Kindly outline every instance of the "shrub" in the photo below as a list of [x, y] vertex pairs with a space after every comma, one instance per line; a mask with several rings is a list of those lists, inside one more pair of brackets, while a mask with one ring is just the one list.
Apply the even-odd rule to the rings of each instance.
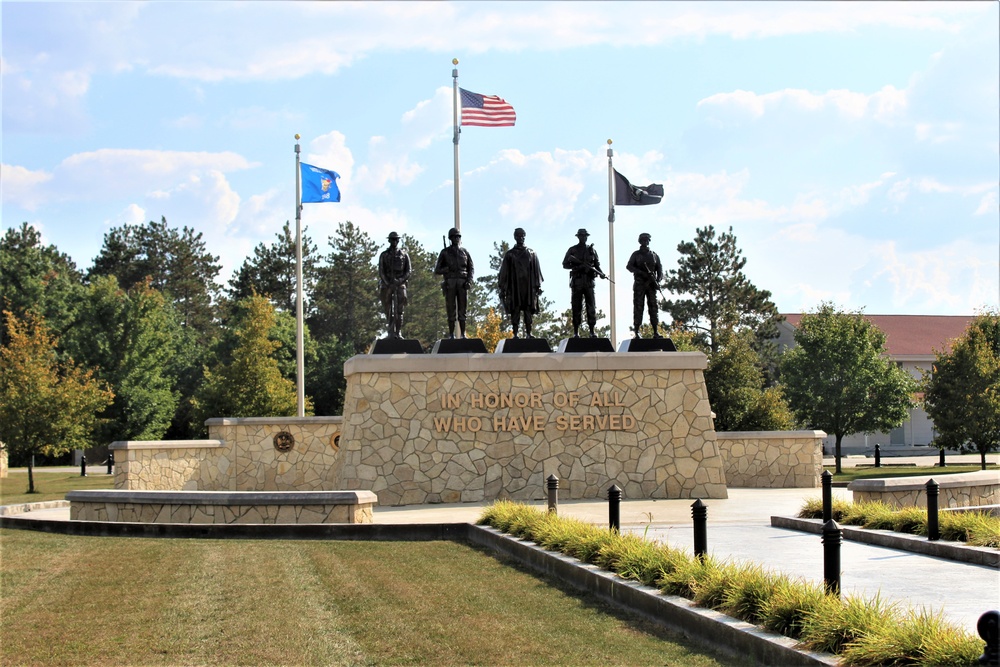
[[886, 603], [878, 595], [867, 600], [856, 596], [850, 596], [842, 600], [836, 596], [828, 595], [804, 620], [801, 638], [803, 645], [811, 649], [841, 654], [845, 647], [867, 635], [882, 631], [890, 632], [895, 620], [895, 605]]
[[945, 621], [940, 612], [916, 611], [911, 610], [895, 624], [878, 627], [845, 647], [842, 656], [847, 664], [863, 666], [892, 665], [971, 665], [976, 663], [982, 648], [982, 643], [971, 638], [957, 635], [954, 628]]
[[805, 581], [791, 581], [786, 578], [779, 578], [769, 598], [763, 602], [760, 612], [760, 623], [765, 629], [797, 639], [802, 635], [805, 619], [810, 615], [815, 613], [827, 595], [822, 586]]
[[927, 513], [925, 509], [914, 507], [905, 507], [898, 510], [895, 514], [892, 521], [893, 530], [896, 532], [920, 535], [921, 534], [927, 535]]
[[775, 595], [778, 584], [782, 577], [771, 572], [764, 570], [760, 565], [748, 565], [740, 568], [730, 580], [725, 592], [721, 611], [751, 623], [757, 624], [761, 622], [767, 601]]

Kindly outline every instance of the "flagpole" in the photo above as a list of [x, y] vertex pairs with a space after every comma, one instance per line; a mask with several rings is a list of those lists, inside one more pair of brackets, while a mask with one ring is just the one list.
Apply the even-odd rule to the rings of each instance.
[[612, 139], [607, 139], [608, 146], [607, 153], [608, 158], [609, 192], [609, 246], [610, 302], [611, 336], [613, 346], [617, 346], [615, 295], [616, 288], [615, 277], [614, 225], [615, 217], [614, 203], [615, 199], [614, 184], [614, 174], [612, 161], [613, 151], [611, 147]]
[[454, 132], [453, 138], [454, 150], [454, 227], [461, 232], [460, 211], [460, 180], [459, 157], [459, 146], [460, 132], [458, 110], [458, 88], [457, 84], [458, 72], [457, 65], [460, 61], [454, 57], [452, 63], [456, 66], [453, 70], [453, 110]]
[[296, 164], [295, 174], [296, 182], [296, 320], [296, 365], [297, 387], [297, 417], [304, 417], [304, 354], [303, 281], [302, 256], [301, 211], [302, 211], [301, 194], [300, 146], [298, 142], [300, 135], [295, 135], [296, 142], [295, 146]]

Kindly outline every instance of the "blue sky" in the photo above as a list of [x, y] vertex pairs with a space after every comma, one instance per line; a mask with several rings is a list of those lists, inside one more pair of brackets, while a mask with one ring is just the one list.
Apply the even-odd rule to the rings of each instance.
[[[515, 128], [464, 127], [460, 145], [462, 239], [483, 272], [494, 245], [522, 226], [541, 259], [545, 292], [561, 311], [570, 304], [562, 257], [579, 227], [588, 228], [606, 270], [610, 267], [606, 140], [613, 139], [615, 167], [635, 184], [663, 183], [666, 196], [659, 206], [618, 208], [614, 232], [618, 339], [627, 336], [631, 318], [631, 278], [623, 268], [640, 232], [649, 232], [666, 269], [676, 267], [678, 242], [694, 239], [697, 227], [733, 228], [747, 262], [745, 273], [787, 313], [815, 309], [823, 300], [875, 314], [966, 314], [1000, 303], [1000, 8], [997, 2], [892, 3], [474, 2], [282, 3], [260, 2], [4, 2], [2, 9], [2, 215], [4, 228], [28, 221], [85, 269], [90, 265], [110, 227], [159, 219], [200, 231], [223, 266], [223, 284], [258, 242], [270, 242], [286, 220], [294, 221], [294, 134], [300, 133], [303, 161], [340, 172], [341, 204], [306, 204], [302, 221], [323, 252], [339, 221], [352, 220], [382, 245], [389, 231], [410, 234], [434, 250], [453, 223], [452, 58], [459, 58], [459, 86], [508, 100], [519, 114]], [[610, 314], [610, 283], [598, 285], [599, 307]]]

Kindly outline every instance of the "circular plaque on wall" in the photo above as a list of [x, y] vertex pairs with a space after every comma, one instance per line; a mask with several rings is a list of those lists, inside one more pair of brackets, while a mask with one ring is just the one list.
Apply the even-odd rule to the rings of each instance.
[[275, 449], [280, 452], [287, 452], [291, 450], [296, 442], [293, 435], [286, 431], [282, 431], [275, 434], [273, 438], [273, 444]]

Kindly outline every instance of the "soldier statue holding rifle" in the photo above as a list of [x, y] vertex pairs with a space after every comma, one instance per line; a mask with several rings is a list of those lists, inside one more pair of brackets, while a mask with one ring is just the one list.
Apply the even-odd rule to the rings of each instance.
[[380, 254], [378, 265], [380, 297], [386, 317], [388, 338], [401, 339], [401, 328], [403, 320], [403, 314], [407, 301], [406, 284], [410, 276], [411, 270], [410, 260], [407, 251], [398, 247], [399, 235], [395, 232], [391, 232], [388, 237], [390, 247]]
[[443, 276], [441, 285], [445, 298], [448, 323], [448, 338], [454, 338], [455, 325], [457, 320], [461, 338], [465, 339], [466, 325], [467, 293], [474, 276], [474, 268], [471, 256], [461, 245], [461, 232], [456, 228], [451, 228], [448, 234], [450, 245], [445, 247], [440, 253], [433, 273]]
[[595, 337], [596, 311], [594, 289], [595, 277], [608, 278], [600, 268], [599, 260], [593, 244], [587, 245], [586, 241], [589, 236], [588, 230], [580, 228], [577, 233], [578, 243], [568, 249], [563, 261], [563, 268], [570, 270], [570, 279], [572, 314], [572, 323], [575, 337], [579, 337], [579, 332], [582, 316], [582, 307], [585, 301], [587, 320], [590, 337]]
[[657, 295], [663, 275], [662, 265], [657, 254], [648, 248], [652, 236], [646, 232], [639, 235], [640, 248], [632, 253], [626, 267], [634, 275], [633, 294], [633, 324], [634, 338], [640, 338], [640, 329], [643, 317], [644, 305], [648, 306], [649, 316], [654, 338], [661, 338], [658, 328], [658, 312]]

